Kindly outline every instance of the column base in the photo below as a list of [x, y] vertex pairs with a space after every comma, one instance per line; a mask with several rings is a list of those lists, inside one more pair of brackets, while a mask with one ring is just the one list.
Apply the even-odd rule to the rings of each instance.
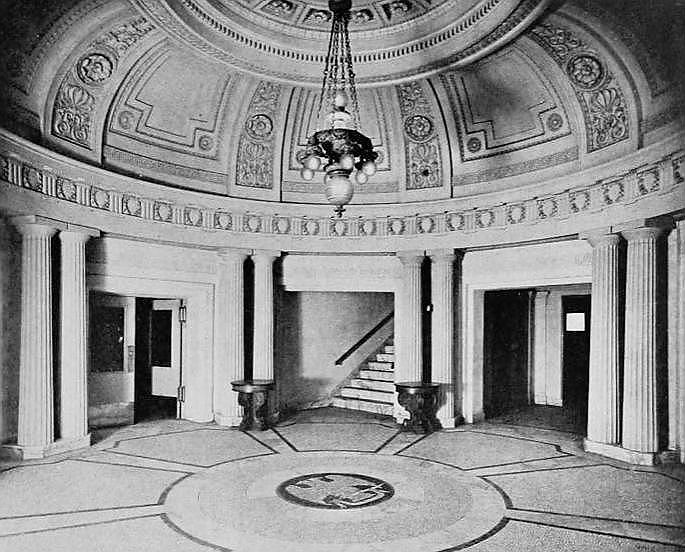
[[485, 421], [485, 414], [483, 410], [476, 412], [464, 416], [464, 423], [470, 424], [474, 424], [479, 423]]
[[0, 457], [8, 458], [17, 461], [40, 459], [88, 447], [91, 445], [91, 435], [89, 434], [82, 437], [66, 439], [60, 439], [54, 442], [44, 446], [4, 445], [0, 448]]
[[679, 451], [675, 450], [666, 450], [659, 453], [659, 463], [664, 464], [672, 464], [681, 463], [680, 459], [681, 455]]
[[659, 454], [651, 452], [641, 452], [629, 450], [618, 445], [609, 444], [592, 441], [586, 438], [583, 442], [583, 447], [585, 451], [601, 455], [628, 463], [637, 465], [652, 466], [659, 463]]
[[218, 425], [228, 427], [235, 427], [239, 426], [242, 421], [243, 417], [241, 416], [231, 416], [218, 413], [215, 413], [214, 422]]
[[453, 417], [442, 417], [438, 416], [437, 418], [441, 425], [443, 429], [453, 429], [463, 424], [465, 422], [461, 416]]

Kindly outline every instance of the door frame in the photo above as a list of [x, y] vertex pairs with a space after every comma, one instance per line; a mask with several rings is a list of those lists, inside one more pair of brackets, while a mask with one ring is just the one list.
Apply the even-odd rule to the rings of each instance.
[[93, 273], [98, 265], [90, 265], [87, 280], [88, 289], [93, 291], [144, 298], [183, 298], [187, 311], [187, 322], [183, 334], [181, 358], [183, 366], [197, 368], [183, 371], [183, 385], [187, 388], [183, 411], [183, 419], [199, 422], [210, 422], [214, 420], [214, 403], [213, 399], [214, 385], [214, 284], [157, 278]]

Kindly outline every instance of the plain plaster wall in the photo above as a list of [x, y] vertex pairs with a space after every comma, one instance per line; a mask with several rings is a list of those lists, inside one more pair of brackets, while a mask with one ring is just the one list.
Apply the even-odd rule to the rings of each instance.
[[533, 320], [534, 327], [533, 370], [534, 400], [535, 404], [562, 406], [563, 388], [562, 382], [563, 378], [563, 323], [562, 300], [564, 296], [590, 294], [592, 287], [588, 284], [574, 286], [557, 286], [537, 289], [534, 300], [535, 310]]
[[276, 376], [279, 381], [279, 407], [283, 411], [311, 406], [326, 399], [334, 389], [348, 374], [334, 364], [336, 359], [393, 310], [394, 298], [393, 293], [311, 292], [288, 292], [282, 291], [278, 294], [279, 302], [276, 315], [276, 335], [275, 366]]
[[13, 440], [16, 436], [19, 383], [20, 316], [21, 298], [21, 272], [20, 237], [5, 219], [0, 218], [0, 444]]

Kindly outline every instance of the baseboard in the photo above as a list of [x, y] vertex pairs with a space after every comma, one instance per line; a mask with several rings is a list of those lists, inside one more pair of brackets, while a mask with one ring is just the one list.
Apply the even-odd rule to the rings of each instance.
[[602, 443], [593, 441], [586, 438], [583, 442], [583, 447], [586, 452], [594, 453], [631, 464], [648, 466], [652, 466], [659, 463], [659, 453], [633, 451], [617, 445]]
[[0, 447], [0, 457], [7, 458], [12, 460], [19, 461], [44, 458], [89, 447], [91, 444], [91, 434], [80, 437], [68, 439], [59, 439], [54, 442], [44, 446], [32, 446], [9, 444]]

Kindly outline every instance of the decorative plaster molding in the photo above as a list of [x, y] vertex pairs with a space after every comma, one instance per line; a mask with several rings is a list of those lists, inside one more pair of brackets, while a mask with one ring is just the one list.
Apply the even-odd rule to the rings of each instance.
[[[353, 58], [357, 71], [357, 83], [362, 84], [393, 82], [427, 75], [447, 66], [467, 63], [482, 56], [517, 36], [549, 4], [549, 0], [483, 0], [465, 9], [458, 0], [446, 0], [418, 18], [405, 18], [399, 23], [385, 28], [356, 33]], [[234, 67], [262, 76], [293, 83], [310, 85], [318, 81], [325, 56], [318, 47], [317, 33], [325, 41], [325, 26], [320, 32], [318, 22], [312, 27], [297, 28], [288, 17], [275, 18], [255, 12], [257, 8], [248, 8], [238, 3], [211, 4], [204, 0], [182, 0], [173, 3], [150, 0], [132, 0], [141, 10], [168, 32], [200, 51]], [[407, 43], [407, 27], [420, 24], [424, 30], [421, 36]], [[377, 41], [381, 36], [386, 40], [386, 46], [379, 49]], [[274, 43], [273, 36], [284, 36], [283, 42]], [[404, 0], [387, 4], [410, 3]]]
[[549, 54], [566, 73], [583, 111], [587, 137], [587, 152], [592, 153], [629, 138], [629, 123], [628, 108], [625, 97], [617, 78], [611, 73], [603, 56], [588, 45], [566, 26], [550, 22], [544, 22], [529, 31], [528, 36], [546, 50]]
[[443, 181], [442, 154], [436, 131], [436, 118], [431, 109], [431, 105], [420, 81], [413, 81], [396, 86], [397, 90], [406, 140], [404, 140], [406, 161], [407, 189], [412, 190], [442, 187]]
[[274, 188], [273, 167], [274, 163], [275, 127], [275, 120], [282, 89], [282, 85], [261, 80], [251, 100], [247, 116], [240, 135], [236, 168], [235, 185], [240, 186], [270, 189]]
[[[685, 186], [685, 150], [679, 149], [655, 161], [646, 162], [639, 158], [613, 177], [593, 180], [580, 179], [574, 187], [546, 195], [532, 195], [525, 189], [511, 192], [511, 200], [507, 202], [490, 202], [485, 195], [478, 207], [465, 209], [459, 200], [442, 201], [420, 207], [411, 215], [390, 215], [402, 206], [383, 206], [378, 209], [389, 213], [377, 216], [351, 217], [332, 222], [330, 216], [307, 216], [304, 205], [300, 214], [276, 214], [266, 209], [279, 209], [278, 205], [269, 205], [261, 212], [234, 208], [241, 200], [219, 200], [215, 197], [188, 191], [187, 202], [162, 199], [167, 190], [160, 186], [159, 195], [143, 194], [133, 191], [134, 180], [64, 158], [64, 166], [60, 165], [61, 156], [13, 136], [3, 131], [0, 136], [0, 178], [7, 183], [56, 200], [159, 224], [192, 227], [206, 231], [269, 236], [284, 236], [334, 239], [375, 240], [382, 238], [410, 238], [425, 235], [439, 236], [465, 234], [529, 225], [556, 224], [573, 217], [602, 212], [616, 206], [630, 206], [633, 212], [640, 201], [662, 194], [671, 194]], [[152, 184], [142, 183], [147, 190], [155, 188]], [[250, 202], [251, 207], [260, 202]]]
[[92, 132], [97, 101], [105, 94], [101, 86], [111, 78], [116, 68], [119, 58], [125, 55], [126, 51], [142, 39], [156, 27], [143, 17], [138, 16], [111, 29], [90, 43], [85, 53], [74, 62], [63, 78], [53, 106], [51, 132], [54, 136], [90, 150], [94, 148]]

